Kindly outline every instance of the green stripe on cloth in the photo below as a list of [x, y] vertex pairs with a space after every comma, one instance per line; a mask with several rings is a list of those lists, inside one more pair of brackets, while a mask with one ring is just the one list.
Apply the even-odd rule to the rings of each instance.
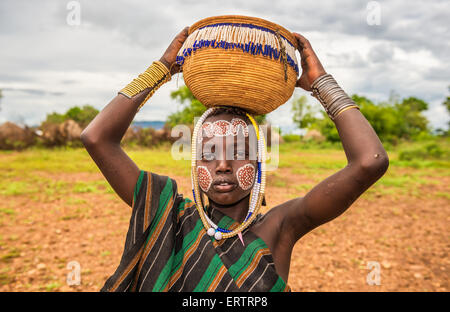
[[197, 285], [194, 290], [194, 292], [203, 292], [207, 290], [210, 285], [214, 280], [216, 276], [223, 264], [220, 258], [217, 254], [215, 254], [210, 263], [207, 269], [203, 275], [200, 281]]
[[156, 213], [155, 217], [152, 221], [150, 227], [151, 227], [150, 232], [147, 238], [146, 244], [147, 244], [149, 239], [152, 235], [154, 231], [159, 223], [162, 216], [171, 197], [172, 197], [172, 183], [170, 178], [169, 178], [160, 196], [158, 209]]
[[217, 225], [217, 226], [222, 228], [227, 229], [234, 223], [236, 222], [235, 220], [225, 215], [219, 222]]
[[234, 263], [229, 269], [230, 274], [234, 280], [237, 280], [242, 273], [251, 263], [254, 256], [258, 250], [264, 249], [264, 245], [261, 244], [260, 239], [256, 239], [247, 246], [239, 260]]
[[185, 198], [181, 204], [179, 205], [178, 209], [178, 213], [179, 213], [185, 209], [186, 204], [193, 202], [188, 198]]
[[282, 278], [280, 277], [278, 277], [278, 279], [275, 284], [271, 289], [270, 292], [283, 292], [286, 286], [286, 285]]
[[196, 224], [193, 230], [186, 235], [183, 239], [182, 247], [181, 248], [175, 256], [174, 266], [172, 269], [171, 275], [176, 271], [178, 270], [182, 263], [183, 257], [185, 253], [186, 253], [196, 240], [200, 232], [203, 228], [203, 224], [200, 218], [196, 223]]
[[174, 261], [174, 250], [172, 250], [172, 253], [169, 259], [164, 267], [161, 272], [157, 280], [156, 281], [152, 291], [155, 292], [163, 292], [167, 284], [170, 279], [171, 273], [171, 268]]
[[136, 184], [135, 187], [133, 197], [133, 203], [135, 203], [136, 199], [137, 196], [141, 186], [145, 172], [144, 170], [141, 170]]

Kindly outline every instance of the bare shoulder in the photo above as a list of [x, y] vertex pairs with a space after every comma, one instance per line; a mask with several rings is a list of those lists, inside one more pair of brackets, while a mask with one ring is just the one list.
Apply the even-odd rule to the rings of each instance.
[[[297, 231], [296, 229], [300, 226], [297, 222], [302, 222], [297, 217], [302, 209], [302, 205], [303, 197], [297, 197], [269, 209], [257, 223], [253, 226], [251, 230], [265, 241], [269, 248], [274, 251], [279, 247], [283, 247], [283, 249], [292, 248], [298, 238]], [[306, 231], [307, 225], [306, 219], [303, 227], [304, 227]], [[297, 223], [295, 227], [293, 223]], [[294, 221], [293, 216], [296, 216]]]
[[250, 230], [262, 239], [266, 244], [272, 254], [276, 270], [283, 280], [287, 281], [289, 272], [291, 255], [297, 238], [289, 228], [293, 226], [289, 224], [290, 215], [289, 215], [292, 210], [301, 205], [302, 199], [300, 198], [296, 198], [271, 208], [259, 219], [257, 223], [252, 226]]

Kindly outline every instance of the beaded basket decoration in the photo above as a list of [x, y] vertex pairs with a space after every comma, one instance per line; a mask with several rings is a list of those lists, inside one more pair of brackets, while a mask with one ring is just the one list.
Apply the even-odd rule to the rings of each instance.
[[195, 23], [189, 28], [189, 35], [177, 55], [177, 64], [182, 65], [184, 81], [195, 97], [207, 107], [222, 105], [227, 106], [237, 106], [257, 115], [269, 113], [287, 101], [293, 93], [299, 72], [299, 68], [296, 55], [297, 43], [291, 32], [276, 24], [259, 18], [234, 15], [226, 15], [206, 18]]

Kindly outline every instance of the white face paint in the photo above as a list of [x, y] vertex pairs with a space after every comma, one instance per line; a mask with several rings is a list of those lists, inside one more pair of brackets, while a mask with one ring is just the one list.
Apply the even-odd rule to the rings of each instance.
[[199, 137], [199, 141], [201, 142], [204, 136], [210, 138], [214, 136], [226, 136], [230, 135], [237, 136], [239, 132], [239, 130], [243, 132], [244, 137], [248, 137], [249, 133], [248, 126], [244, 120], [240, 118], [233, 118], [230, 122], [226, 120], [217, 120], [213, 122], [206, 122], [202, 124], [201, 129], [201, 134]]
[[236, 176], [240, 187], [244, 190], [248, 190], [249, 189], [253, 186], [255, 175], [255, 167], [251, 164], [250, 163], [240, 167], [236, 172]]

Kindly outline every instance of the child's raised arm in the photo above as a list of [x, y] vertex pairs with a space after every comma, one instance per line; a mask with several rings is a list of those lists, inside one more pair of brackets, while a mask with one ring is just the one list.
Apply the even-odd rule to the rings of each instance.
[[333, 120], [339, 134], [348, 162], [347, 166], [318, 184], [303, 197], [298, 197], [279, 206], [278, 212], [283, 222], [282, 227], [286, 236], [286, 240], [293, 244], [302, 236], [314, 228], [337, 217], [350, 207], [353, 202], [385, 173], [389, 164], [388, 156], [376, 133], [354, 102], [348, 97], [331, 76], [327, 75], [318, 58], [314, 52], [308, 40], [299, 34], [294, 33], [299, 43], [302, 66], [302, 74], [296, 85], [308, 91], [313, 90], [315, 95], [326, 109], [329, 116]]
[[115, 191], [128, 205], [132, 205], [134, 187], [139, 176], [139, 169], [135, 163], [128, 156], [121, 147], [120, 143], [126, 131], [137, 113], [138, 109], [159, 86], [170, 78], [168, 74], [168, 69], [171, 69], [171, 74], [177, 73], [178, 65], [175, 65], [176, 55], [188, 35], [188, 27], [186, 27], [174, 39], [161, 58], [159, 64], [153, 64], [144, 74], [144, 78], [161, 75], [163, 71], [167, 71], [160, 83], [146, 85], [144, 79], [137, 84], [132, 83], [121, 91], [91, 122], [81, 133], [81, 139], [85, 147], [111, 186]]

